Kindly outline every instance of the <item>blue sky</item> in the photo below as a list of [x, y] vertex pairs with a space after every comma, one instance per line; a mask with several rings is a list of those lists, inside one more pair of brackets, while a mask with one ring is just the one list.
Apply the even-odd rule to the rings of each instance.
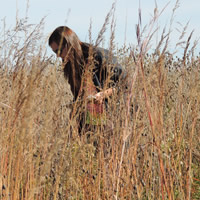
[[[74, 30], [82, 41], [88, 41], [88, 32], [91, 20], [92, 22], [92, 34], [93, 40], [95, 40], [98, 32], [101, 28], [104, 22], [105, 18], [111, 7], [114, 0], [28, 0], [29, 7], [28, 11], [29, 23], [38, 24], [42, 17], [46, 16], [45, 23], [45, 27], [44, 32], [47, 37], [57, 26], [66, 25]], [[120, 48], [125, 42], [125, 28], [126, 26], [126, 44], [136, 44], [135, 35], [135, 25], [138, 19], [138, 14], [139, 0], [117, 0], [115, 16], [116, 20], [116, 42]], [[180, 0], [180, 8], [177, 10], [174, 25], [174, 29], [172, 35], [172, 40], [178, 33], [176, 28], [181, 28], [177, 21], [183, 24], [183, 25], [190, 21], [188, 32], [195, 29], [194, 38], [198, 38], [200, 34], [200, 27], [199, 23], [200, 13], [200, 0]], [[23, 18], [26, 14], [27, 0], [6, 0], [1, 4], [0, 11], [0, 18], [1, 20], [0, 29], [3, 23], [2, 19], [5, 19], [7, 27], [11, 27], [15, 25], [16, 16], [16, 12], [18, 9], [18, 18]], [[158, 9], [160, 10], [169, 3], [163, 14], [158, 20], [158, 24], [162, 26], [169, 22], [172, 8], [174, 7], [176, 0], [157, 0]], [[140, 0], [142, 12], [143, 25], [148, 23], [154, 11], [155, 5], [155, 0]], [[109, 42], [109, 33], [107, 33], [106, 38]]]

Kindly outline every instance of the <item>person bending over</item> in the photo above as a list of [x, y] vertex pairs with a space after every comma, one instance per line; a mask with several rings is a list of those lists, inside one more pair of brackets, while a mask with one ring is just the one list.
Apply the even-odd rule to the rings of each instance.
[[[80, 114], [79, 119], [79, 125], [78, 129], [80, 134], [87, 127], [91, 125], [100, 125], [106, 121], [105, 116], [105, 102], [108, 97], [113, 95], [120, 81], [124, 77], [124, 73], [121, 66], [117, 62], [117, 58], [108, 53], [110, 52], [105, 49], [93, 46], [93, 45], [80, 41], [76, 33], [66, 26], [60, 26], [53, 31], [49, 38], [49, 45], [57, 56], [61, 58], [64, 66], [64, 75], [68, 82], [70, 86], [74, 99], [74, 104], [76, 108], [72, 109], [71, 118], [73, 118], [77, 109], [77, 105], [79, 107], [85, 108], [85, 112]], [[82, 102], [82, 106], [81, 104], [75, 102]]]

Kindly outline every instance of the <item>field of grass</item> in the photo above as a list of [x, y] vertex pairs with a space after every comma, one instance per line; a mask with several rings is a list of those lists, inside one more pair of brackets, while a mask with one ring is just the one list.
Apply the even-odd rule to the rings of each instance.
[[[91, 133], [89, 139], [86, 133], [80, 137], [77, 131], [77, 124], [76, 119], [70, 121], [69, 116], [71, 108], [72, 96], [67, 82], [64, 78], [60, 62], [51, 57], [47, 57], [44, 46], [47, 46], [47, 42], [42, 43], [38, 42], [41, 35], [43, 22], [33, 27], [20, 20], [15, 29], [2, 31], [0, 45], [0, 196], [1, 200], [24, 200], [33, 199], [37, 200], [76, 199], [82, 200], [99, 199], [121, 199], [155, 200], [160, 199], [195, 200], [200, 199], [200, 73], [200, 58], [194, 55], [194, 47], [190, 43], [192, 33], [182, 42], [183, 35], [177, 43], [181, 42], [183, 53], [183, 57], [177, 57], [168, 51], [169, 33], [163, 33], [154, 53], [148, 53], [148, 48], [154, 32], [153, 26], [158, 16], [154, 16], [147, 30], [143, 32], [139, 22], [136, 29], [138, 41], [137, 49], [129, 48], [118, 49], [117, 54], [122, 65], [128, 71], [130, 86], [125, 95], [123, 90], [109, 100], [107, 118], [112, 125], [112, 130], [108, 131], [103, 127], [98, 127]], [[114, 33], [111, 37], [111, 44], [113, 43]], [[105, 22], [103, 30], [107, 24]]]

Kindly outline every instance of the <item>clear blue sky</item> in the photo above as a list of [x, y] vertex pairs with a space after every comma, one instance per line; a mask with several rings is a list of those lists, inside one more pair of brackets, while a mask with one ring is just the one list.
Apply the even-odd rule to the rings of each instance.
[[[101, 28], [114, 0], [28, 0], [29, 7], [28, 11], [29, 23], [38, 24], [42, 17], [46, 16], [45, 23], [45, 34], [47, 35], [58, 26], [62, 25], [66, 25], [74, 30], [82, 41], [88, 41], [88, 32], [91, 20], [92, 22], [92, 36], [95, 41], [98, 32]], [[116, 18], [116, 43], [120, 46], [124, 44], [125, 32], [125, 26], [127, 22], [126, 39], [126, 44], [136, 44], [135, 35], [135, 25], [138, 19], [138, 14], [139, 0], [118, 0], [117, 3], [115, 16]], [[199, 22], [200, 14], [199, 10], [200, 8], [200, 0], [180, 0], [180, 8], [177, 10], [172, 37], [175, 37], [178, 33], [176, 28], [181, 28], [181, 26], [177, 24], [177, 21], [184, 25], [187, 21], [190, 21], [188, 32], [195, 29], [194, 38], [198, 38], [200, 34], [200, 26]], [[2, 2], [0, 8], [0, 20], [5, 19], [8, 28], [15, 25], [16, 16], [16, 12], [18, 9], [18, 17], [23, 18], [26, 14], [27, 0], [1, 0]], [[174, 7], [176, 0], [157, 0], [158, 9], [161, 10], [168, 2], [169, 4], [158, 22], [159, 25], [163, 25], [169, 22], [172, 8]], [[155, 5], [155, 0], [140, 0], [142, 12], [143, 25], [149, 22], [154, 11]], [[106, 36], [109, 41], [109, 33]], [[0, 29], [3, 23], [1, 20]]]

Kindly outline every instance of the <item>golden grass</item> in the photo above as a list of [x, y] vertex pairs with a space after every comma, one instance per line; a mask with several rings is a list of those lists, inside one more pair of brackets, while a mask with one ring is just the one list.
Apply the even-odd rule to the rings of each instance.
[[[64, 78], [58, 62], [54, 62], [52, 58], [47, 58], [41, 45], [38, 52], [33, 51], [38, 33], [39, 26], [32, 32], [27, 37], [21, 48], [12, 41], [6, 44], [6, 52], [0, 59], [0, 141], [0, 199], [24, 200], [31, 199], [41, 200], [48, 199], [153, 199], [198, 199], [200, 195], [200, 141], [199, 137], [200, 123], [199, 109], [200, 101], [200, 73], [199, 58], [187, 53], [190, 40], [186, 40], [185, 49], [183, 59], [177, 59], [166, 51], [167, 45], [159, 45], [155, 53], [147, 54], [148, 45], [153, 29], [148, 33], [146, 39], [142, 40], [140, 23], [138, 23], [137, 32], [139, 51], [123, 49], [119, 51], [119, 57], [124, 67], [129, 71], [131, 87], [127, 91], [126, 96], [122, 90], [109, 101], [107, 117], [113, 123], [113, 129], [110, 133], [98, 126], [88, 139], [86, 134], [80, 137], [77, 131], [76, 120], [69, 120], [70, 104], [72, 97], [67, 82]], [[162, 43], [168, 44], [168, 37], [161, 37]], [[19, 29], [12, 32], [18, 34]], [[152, 23], [157, 20], [155, 16]], [[2, 46], [1, 53], [5, 50]], [[102, 41], [99, 35], [98, 41]], [[1, 43], [5, 44], [6, 40]]]

